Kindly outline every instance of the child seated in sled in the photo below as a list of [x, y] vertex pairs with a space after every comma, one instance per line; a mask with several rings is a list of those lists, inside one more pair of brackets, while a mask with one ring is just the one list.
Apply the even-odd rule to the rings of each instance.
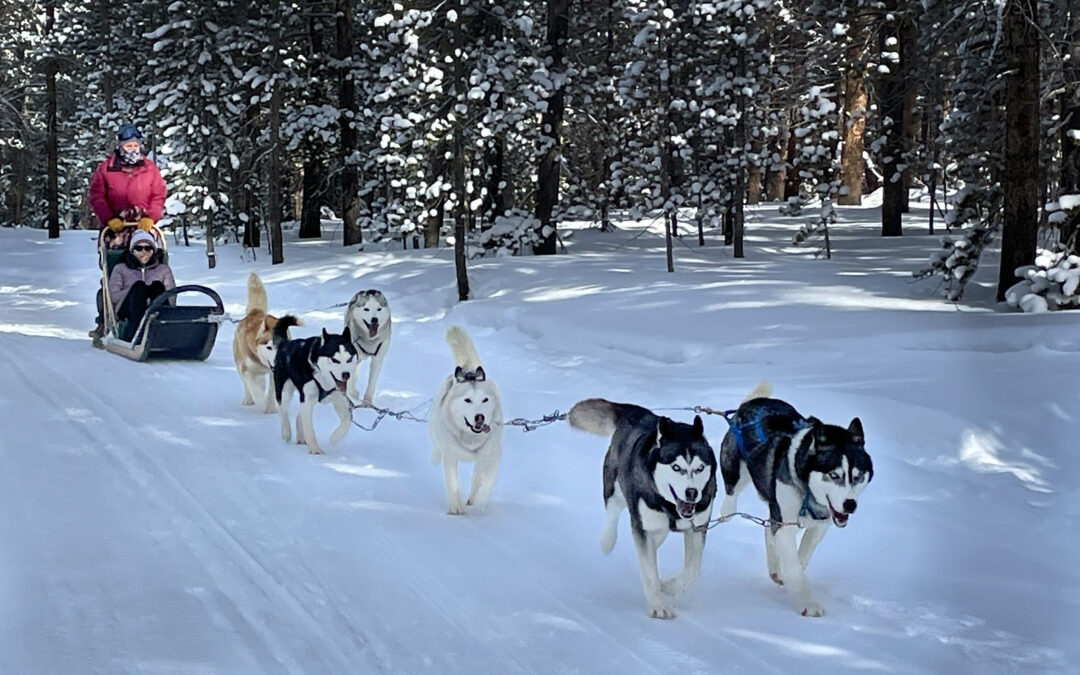
[[116, 265], [108, 277], [109, 294], [117, 318], [126, 320], [126, 328], [120, 339], [129, 340], [133, 337], [150, 303], [161, 294], [176, 287], [172, 269], [163, 261], [158, 241], [147, 231], [137, 230], [130, 237], [128, 251], [121, 263]]

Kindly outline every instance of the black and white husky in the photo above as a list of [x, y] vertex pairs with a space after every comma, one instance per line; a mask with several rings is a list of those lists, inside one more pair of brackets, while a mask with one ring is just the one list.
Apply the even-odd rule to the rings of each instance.
[[356, 371], [349, 383], [347, 393], [350, 399], [356, 401], [357, 387], [357, 377], [361, 363], [367, 359], [371, 359], [366, 388], [362, 403], [371, 406], [374, 396], [376, 383], [384, 361], [389, 350], [392, 324], [389, 304], [384, 294], [377, 290], [364, 290], [356, 293], [348, 304], [345, 316], [345, 328], [349, 330], [357, 354]]
[[[692, 424], [677, 422], [635, 405], [615, 403], [602, 399], [586, 399], [575, 404], [568, 413], [568, 421], [575, 428], [611, 438], [603, 469], [603, 489], [607, 518], [601, 541], [602, 552], [609, 553], [615, 545], [619, 516], [624, 509], [629, 509], [631, 529], [636, 546], [648, 612], [651, 617], [668, 619], [675, 616], [672, 606], [662, 595], [681, 593], [699, 574], [705, 542], [705, 527], [709, 522], [716, 493], [716, 461], [714, 453], [705, 437], [701, 418], [696, 416]], [[670, 532], [683, 532], [685, 542], [685, 557], [683, 570], [670, 580], [660, 581], [657, 560], [657, 550]]]
[[[771, 388], [762, 382], [729, 418], [729, 429], [722, 442], [720, 464], [726, 493], [721, 509], [721, 518], [737, 511], [737, 496], [751, 481], [768, 507], [771, 524], [765, 530], [767, 569], [772, 580], [793, 589], [798, 610], [805, 616], [822, 617], [825, 609], [811, 596], [804, 570], [830, 524], [843, 528], [856, 509], [858, 496], [873, 477], [872, 461], [864, 446], [862, 423], [856, 416], [847, 428], [826, 424], [813, 417], [805, 418], [786, 402], [768, 397]], [[796, 547], [796, 534], [802, 527], [806, 529]]]
[[287, 339], [288, 328], [298, 323], [294, 316], [285, 316], [278, 320], [273, 330], [273, 341], [277, 349], [273, 369], [275, 394], [280, 416], [282, 437], [288, 443], [291, 439], [291, 427], [289, 417], [289, 405], [294, 392], [299, 392], [300, 405], [296, 420], [296, 440], [298, 444], [306, 444], [311, 454], [322, 454], [313, 427], [313, 411], [317, 403], [331, 403], [339, 417], [340, 423], [330, 437], [331, 443], [336, 443], [345, 435], [351, 423], [351, 411], [346, 392], [347, 384], [356, 367], [356, 351], [351, 340], [349, 327], [340, 335], [327, 333], [324, 328], [321, 336], [292, 340]]
[[458, 462], [475, 462], [467, 505], [484, 506], [491, 493], [500, 459], [503, 427], [501, 401], [498, 389], [488, 378], [470, 338], [460, 327], [451, 326], [445, 334], [455, 362], [455, 372], [445, 380], [434, 400], [429, 425], [429, 434], [432, 445], [431, 463], [443, 463], [448, 514], [459, 515], [464, 513], [460, 493], [458, 471]]

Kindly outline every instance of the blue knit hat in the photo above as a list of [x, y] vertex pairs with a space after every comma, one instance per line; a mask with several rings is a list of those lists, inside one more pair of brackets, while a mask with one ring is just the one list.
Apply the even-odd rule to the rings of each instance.
[[135, 125], [130, 123], [120, 125], [117, 134], [117, 139], [118, 143], [123, 143], [130, 140], [138, 140], [141, 144], [143, 137], [141, 133]]

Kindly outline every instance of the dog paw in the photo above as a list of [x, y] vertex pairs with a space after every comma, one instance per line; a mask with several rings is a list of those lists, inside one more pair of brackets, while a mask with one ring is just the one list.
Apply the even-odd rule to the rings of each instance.
[[665, 619], [674, 619], [676, 615], [673, 609], [669, 607], [661, 605], [657, 605], [649, 608], [649, 614], [650, 618]]
[[825, 612], [824, 608], [819, 603], [811, 601], [806, 603], [800, 612], [802, 616], [811, 617], [820, 617], [824, 616]]
[[313, 446], [309, 446], [308, 450], [309, 454], [316, 455], [321, 455], [325, 452], [321, 449]]
[[449, 505], [447, 509], [448, 515], [464, 515], [465, 511], [463, 507], [459, 504], [454, 505]]
[[778, 572], [771, 572], [769, 575], [771, 580], [775, 582], [776, 584], [780, 585], [784, 585], [783, 579]]
[[679, 577], [674, 577], [671, 579], [661, 582], [661, 591], [666, 594], [673, 595], [677, 595], [683, 592], [686, 586]]
[[361, 406], [363, 407], [367, 407], [369, 408], [373, 406], [373, 402], [371, 398], [367, 397], [364, 397], [361, 402]]

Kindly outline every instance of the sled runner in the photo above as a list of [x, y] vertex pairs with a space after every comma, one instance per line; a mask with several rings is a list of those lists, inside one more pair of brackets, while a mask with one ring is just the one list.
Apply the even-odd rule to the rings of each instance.
[[[102, 272], [102, 312], [105, 334], [95, 346], [136, 361], [152, 359], [205, 360], [211, 353], [218, 330], [218, 323], [224, 316], [224, 308], [220, 296], [212, 289], [199, 285], [182, 285], [161, 294], [150, 303], [140, 325], [136, 327], [131, 340], [120, 339], [130, 330], [126, 319], [118, 318], [108, 288], [108, 278], [114, 267], [122, 262], [134, 224], [117, 234], [105, 227], [99, 232], [98, 245], [99, 266]], [[164, 264], [169, 262], [165, 235], [154, 226], [149, 233], [157, 239]], [[177, 299], [182, 295], [186, 298], [194, 296], [205, 303], [197, 305], [177, 305]], [[202, 296], [207, 296], [213, 304], [206, 304]]]

